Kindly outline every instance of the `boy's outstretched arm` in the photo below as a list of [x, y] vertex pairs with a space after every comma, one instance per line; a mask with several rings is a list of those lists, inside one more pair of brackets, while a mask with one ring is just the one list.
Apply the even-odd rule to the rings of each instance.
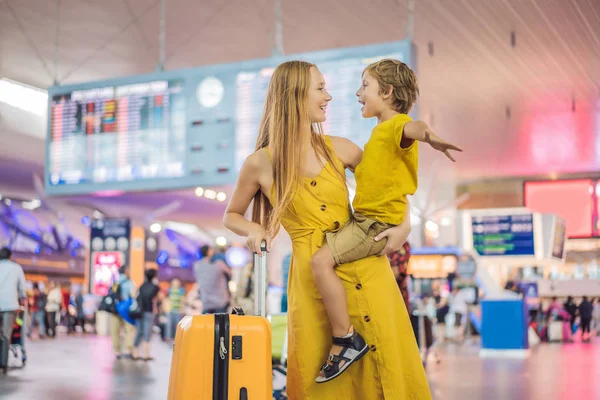
[[449, 151], [452, 150], [462, 152], [462, 148], [446, 141], [436, 135], [426, 123], [422, 121], [410, 121], [405, 124], [402, 140], [400, 144], [401, 147], [406, 148], [415, 140], [427, 143], [434, 149], [444, 153], [448, 158], [454, 162], [455, 160]]

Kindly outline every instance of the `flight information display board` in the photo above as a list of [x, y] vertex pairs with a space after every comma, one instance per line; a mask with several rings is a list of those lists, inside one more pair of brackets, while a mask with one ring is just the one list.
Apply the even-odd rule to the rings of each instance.
[[51, 87], [49, 91], [49, 113], [46, 158], [45, 191], [49, 195], [61, 195], [189, 188], [189, 187], [234, 184], [243, 161], [254, 149], [269, 81], [276, 66], [284, 61], [299, 59], [315, 63], [325, 76], [327, 88], [333, 98], [328, 107], [327, 120], [323, 125], [325, 133], [348, 138], [362, 147], [366, 142], [376, 121], [362, 118], [356, 95], [361, 83], [361, 75], [366, 65], [383, 58], [396, 58], [414, 67], [414, 48], [410, 40], [390, 43], [308, 53], [174, 71], [163, 72], [78, 85]]
[[51, 185], [132, 181], [138, 179], [177, 178], [185, 175], [185, 113], [181, 82], [173, 81], [153, 81], [153, 82], [80, 90], [53, 96], [51, 106], [49, 180]]
[[[322, 73], [326, 83], [325, 87], [332, 97], [332, 101], [328, 104], [326, 121], [322, 124], [324, 133], [345, 137], [363, 148], [367, 141], [376, 123], [376, 119], [363, 119], [356, 94], [362, 82], [362, 73], [367, 65], [376, 59], [365, 57], [350, 57], [342, 61], [338, 60], [319, 62], [318, 67]], [[274, 70], [273, 66], [258, 70], [241, 71], [237, 74], [236, 85], [237, 96], [236, 111], [236, 164], [238, 171], [247, 156], [255, 150], [256, 141], [270, 79]], [[378, 58], [384, 58], [404, 59], [405, 55], [401, 52], [382, 54]]]
[[533, 214], [521, 214], [517, 215], [483, 216], [472, 216], [473, 247], [480, 256], [535, 256], [534, 227], [533, 218]]

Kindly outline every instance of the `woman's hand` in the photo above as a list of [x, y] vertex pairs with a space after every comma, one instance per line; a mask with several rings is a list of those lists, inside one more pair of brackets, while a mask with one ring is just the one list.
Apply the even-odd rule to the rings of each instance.
[[265, 240], [267, 245], [267, 252], [270, 252], [272, 238], [269, 234], [261, 225], [255, 224], [248, 235], [246, 241], [246, 245], [248, 249], [255, 253], [260, 255], [262, 254], [261, 245], [262, 241]]
[[379, 254], [380, 256], [388, 254], [400, 250], [406, 241], [411, 231], [410, 221], [408, 224], [404, 223], [395, 227], [388, 229], [375, 237], [375, 241], [379, 241], [387, 237], [387, 242], [385, 247]]

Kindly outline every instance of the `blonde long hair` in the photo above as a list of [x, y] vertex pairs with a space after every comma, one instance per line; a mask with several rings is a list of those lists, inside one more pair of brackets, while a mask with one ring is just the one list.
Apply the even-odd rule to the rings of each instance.
[[[316, 65], [303, 61], [290, 61], [281, 64], [276, 68], [270, 81], [255, 150], [266, 148], [270, 150], [273, 172], [273, 180], [274, 190], [272, 199], [275, 204], [271, 204], [265, 195], [260, 191], [254, 196], [252, 220], [260, 224], [270, 233], [275, 235], [279, 228], [283, 212], [290, 206], [298, 190], [303, 184], [305, 145], [307, 141], [302, 126], [310, 122], [310, 115], [307, 102], [311, 81], [310, 69]], [[334, 161], [334, 154], [324, 140], [321, 123], [311, 124], [310, 141], [317, 154], [334, 167], [341, 180], [345, 182], [344, 174]]]

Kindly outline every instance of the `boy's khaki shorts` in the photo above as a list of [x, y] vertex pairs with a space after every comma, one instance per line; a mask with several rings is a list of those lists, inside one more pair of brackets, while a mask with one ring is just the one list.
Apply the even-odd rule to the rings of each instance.
[[394, 226], [371, 219], [355, 212], [353, 217], [343, 226], [337, 232], [326, 232], [326, 241], [337, 265], [352, 262], [370, 256], [379, 254], [384, 249], [387, 242], [385, 238], [377, 242], [374, 239], [377, 235]]

